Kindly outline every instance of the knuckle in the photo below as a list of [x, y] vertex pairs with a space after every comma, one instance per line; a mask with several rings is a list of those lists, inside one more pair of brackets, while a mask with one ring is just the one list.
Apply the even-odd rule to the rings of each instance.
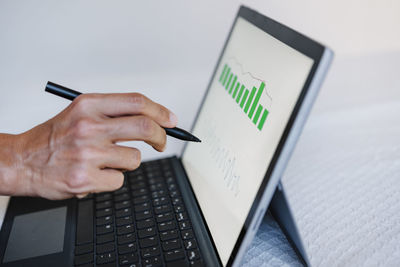
[[75, 190], [80, 188], [88, 184], [89, 182], [89, 177], [88, 173], [84, 170], [76, 170], [72, 172], [68, 180], [67, 181], [67, 185], [71, 190]]
[[79, 162], [88, 162], [95, 158], [98, 153], [99, 152], [95, 149], [91, 147], [82, 147], [76, 150], [76, 156]]
[[140, 111], [144, 110], [146, 103], [146, 98], [143, 94], [137, 93], [133, 93], [129, 99], [130, 101], [134, 106], [136, 110]]
[[76, 97], [72, 103], [74, 109], [76, 109], [79, 111], [83, 111], [86, 109], [87, 109], [89, 103], [93, 97], [92, 95], [88, 94], [81, 94], [83, 95], [79, 95], [77, 98]]
[[91, 135], [96, 128], [96, 122], [88, 118], [81, 118], [80, 120], [79, 118], [73, 127], [73, 129], [74, 135], [77, 137], [87, 137]]
[[139, 127], [140, 127], [141, 134], [147, 139], [151, 138], [154, 134], [155, 133], [155, 129], [154, 124], [152, 120], [146, 117], [142, 116], [140, 119]]

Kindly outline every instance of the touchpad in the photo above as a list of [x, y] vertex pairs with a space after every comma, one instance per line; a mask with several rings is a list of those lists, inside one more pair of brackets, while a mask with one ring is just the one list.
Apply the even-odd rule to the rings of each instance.
[[4, 256], [3, 263], [34, 257], [46, 255], [61, 252], [63, 251], [64, 236], [66, 223], [67, 207], [62, 207], [41, 211], [15, 216]]

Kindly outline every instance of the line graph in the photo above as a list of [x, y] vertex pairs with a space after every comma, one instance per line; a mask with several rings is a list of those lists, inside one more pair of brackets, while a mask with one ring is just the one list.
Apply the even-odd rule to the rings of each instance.
[[[244, 71], [244, 69], [243, 65], [236, 57], [232, 56], [228, 58], [228, 61], [232, 61], [233, 62], [237, 65], [239, 66], [242, 75], [248, 75], [255, 80], [266, 83], [266, 81], [262, 79], [257, 77], [250, 72], [246, 71]], [[272, 97], [266, 90], [265, 92], [268, 97], [271, 101], [272, 103]]]

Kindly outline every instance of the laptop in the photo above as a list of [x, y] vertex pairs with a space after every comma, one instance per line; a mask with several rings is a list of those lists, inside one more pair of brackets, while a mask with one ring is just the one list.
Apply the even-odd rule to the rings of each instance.
[[202, 143], [186, 143], [182, 155], [145, 162], [137, 169], [126, 173], [123, 187], [116, 191], [91, 195], [83, 199], [72, 199], [57, 201], [26, 197], [11, 197], [0, 234], [0, 257], [2, 266], [201, 266], [239, 266], [248, 246], [251, 242], [267, 209], [331, 61], [333, 54], [329, 49], [297, 32], [242, 5], [239, 10], [215, 69], [192, 129], [193, 134], [201, 139]]

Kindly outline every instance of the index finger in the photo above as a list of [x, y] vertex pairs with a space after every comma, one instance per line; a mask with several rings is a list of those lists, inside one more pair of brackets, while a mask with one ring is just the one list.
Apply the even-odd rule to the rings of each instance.
[[177, 118], [175, 114], [165, 107], [153, 101], [140, 93], [115, 93], [113, 94], [85, 94], [77, 98], [77, 101], [86, 102], [98, 112], [109, 117], [117, 117], [131, 115], [144, 115], [149, 117], [163, 127], [174, 128], [177, 124]]

